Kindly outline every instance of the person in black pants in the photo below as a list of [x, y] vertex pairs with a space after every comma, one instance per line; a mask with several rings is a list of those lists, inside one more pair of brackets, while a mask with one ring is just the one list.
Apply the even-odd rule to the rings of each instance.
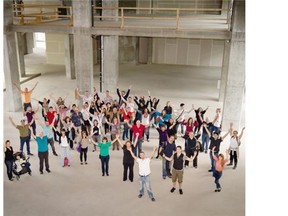
[[6, 140], [5, 142], [5, 146], [4, 150], [5, 154], [5, 164], [7, 168], [7, 175], [10, 181], [13, 181], [13, 173], [12, 175], [13, 167], [13, 160], [14, 162], [13, 153], [13, 149], [11, 145], [10, 144], [10, 140]]
[[[200, 136], [200, 134], [198, 134], [195, 136], [194, 137], [194, 132], [190, 132], [189, 135], [189, 136], [185, 141], [185, 152], [186, 156], [190, 158], [192, 156], [194, 157], [193, 161], [193, 167], [196, 168], [197, 168], [198, 164], [197, 163], [198, 160], [197, 159], [199, 152], [199, 146], [197, 151], [197, 145], [196, 145], [198, 141], [197, 140]], [[189, 167], [189, 161], [187, 160], [185, 160], [185, 164], [184, 165], [185, 167]], [[196, 155], [194, 158], [195, 153]]]
[[134, 169], [134, 159], [131, 154], [130, 151], [131, 149], [133, 152], [135, 144], [137, 143], [139, 134], [137, 132], [136, 137], [134, 143], [128, 140], [123, 146], [123, 144], [119, 138], [118, 134], [117, 136], [116, 134], [116, 138], [120, 144], [123, 150], [123, 169], [124, 167], [123, 176], [123, 181], [125, 181], [127, 180], [128, 168], [129, 170], [129, 179], [132, 183], [133, 182], [134, 176], [133, 167]]

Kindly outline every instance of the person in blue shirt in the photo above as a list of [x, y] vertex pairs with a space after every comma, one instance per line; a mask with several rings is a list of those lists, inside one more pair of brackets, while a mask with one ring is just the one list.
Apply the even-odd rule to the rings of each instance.
[[36, 141], [38, 146], [39, 168], [40, 174], [43, 174], [43, 166], [45, 162], [45, 167], [47, 172], [50, 173], [48, 156], [49, 156], [48, 151], [48, 140], [47, 136], [44, 136], [44, 132], [43, 131], [39, 132], [39, 136], [35, 136], [35, 135], [31, 129], [30, 127], [31, 135]]

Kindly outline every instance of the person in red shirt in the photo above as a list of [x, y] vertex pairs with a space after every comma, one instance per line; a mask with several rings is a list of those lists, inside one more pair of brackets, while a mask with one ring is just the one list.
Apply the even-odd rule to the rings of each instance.
[[122, 140], [125, 140], [125, 136], [127, 140], [128, 138], [129, 126], [127, 124], [128, 120], [129, 121], [132, 114], [131, 109], [130, 107], [125, 108], [126, 104], [124, 103], [123, 103], [121, 108], [120, 109], [120, 113], [121, 111], [123, 118], [124, 123], [125, 121], [124, 128], [122, 136]]
[[[48, 122], [49, 122], [49, 125], [51, 125], [53, 121], [55, 114], [56, 113], [57, 115], [57, 113], [53, 108], [51, 105], [48, 110], [48, 112], [45, 112], [46, 117]], [[57, 143], [58, 142], [57, 138], [57, 134], [55, 130], [53, 128], [54, 139]], [[54, 122], [54, 127], [57, 128], [58, 123], [58, 119], [57, 116]]]
[[[128, 126], [130, 127], [133, 132], [133, 141], [135, 140], [137, 132], [139, 134], [138, 139], [138, 140], [133, 151], [134, 155], [136, 155], [139, 157], [140, 153], [142, 150], [143, 137], [145, 129], [145, 126], [141, 124], [140, 120], [138, 120], [137, 119], [136, 124], [132, 125], [127, 122], [129, 121], [126, 121]], [[137, 154], [137, 150], [138, 150], [138, 154]], [[148, 124], [147, 127], [149, 126]]]

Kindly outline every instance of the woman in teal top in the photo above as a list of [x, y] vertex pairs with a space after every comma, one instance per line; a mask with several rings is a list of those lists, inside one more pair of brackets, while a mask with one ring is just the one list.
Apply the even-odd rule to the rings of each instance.
[[98, 145], [100, 149], [100, 153], [99, 157], [101, 161], [102, 171], [102, 175], [103, 177], [105, 172], [108, 177], [109, 175], [109, 158], [110, 160], [109, 152], [109, 148], [111, 145], [112, 144], [117, 141], [117, 137], [119, 137], [119, 135], [116, 135], [116, 137], [112, 142], [108, 142], [108, 141], [107, 137], [103, 137], [102, 142], [99, 142]]

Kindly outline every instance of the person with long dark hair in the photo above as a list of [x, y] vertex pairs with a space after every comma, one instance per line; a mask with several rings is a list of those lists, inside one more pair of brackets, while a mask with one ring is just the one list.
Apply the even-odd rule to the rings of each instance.
[[126, 181], [127, 179], [128, 169], [129, 171], [129, 179], [132, 183], [134, 178], [134, 170], [133, 172], [134, 165], [134, 159], [129, 151], [132, 150], [132, 152], [135, 145], [137, 142], [139, 134], [137, 132], [136, 136], [136, 138], [133, 144], [130, 140], [127, 140], [124, 145], [123, 144], [119, 138], [119, 135], [116, 135], [116, 137], [121, 146], [123, 150], [123, 169], [124, 167], [123, 176], [123, 181]]
[[9, 180], [12, 181], [13, 181], [13, 160], [14, 162], [13, 153], [13, 149], [10, 143], [10, 140], [6, 140], [5, 143], [4, 149], [5, 157], [4, 162], [5, 160], [5, 164], [7, 168], [7, 175]]

